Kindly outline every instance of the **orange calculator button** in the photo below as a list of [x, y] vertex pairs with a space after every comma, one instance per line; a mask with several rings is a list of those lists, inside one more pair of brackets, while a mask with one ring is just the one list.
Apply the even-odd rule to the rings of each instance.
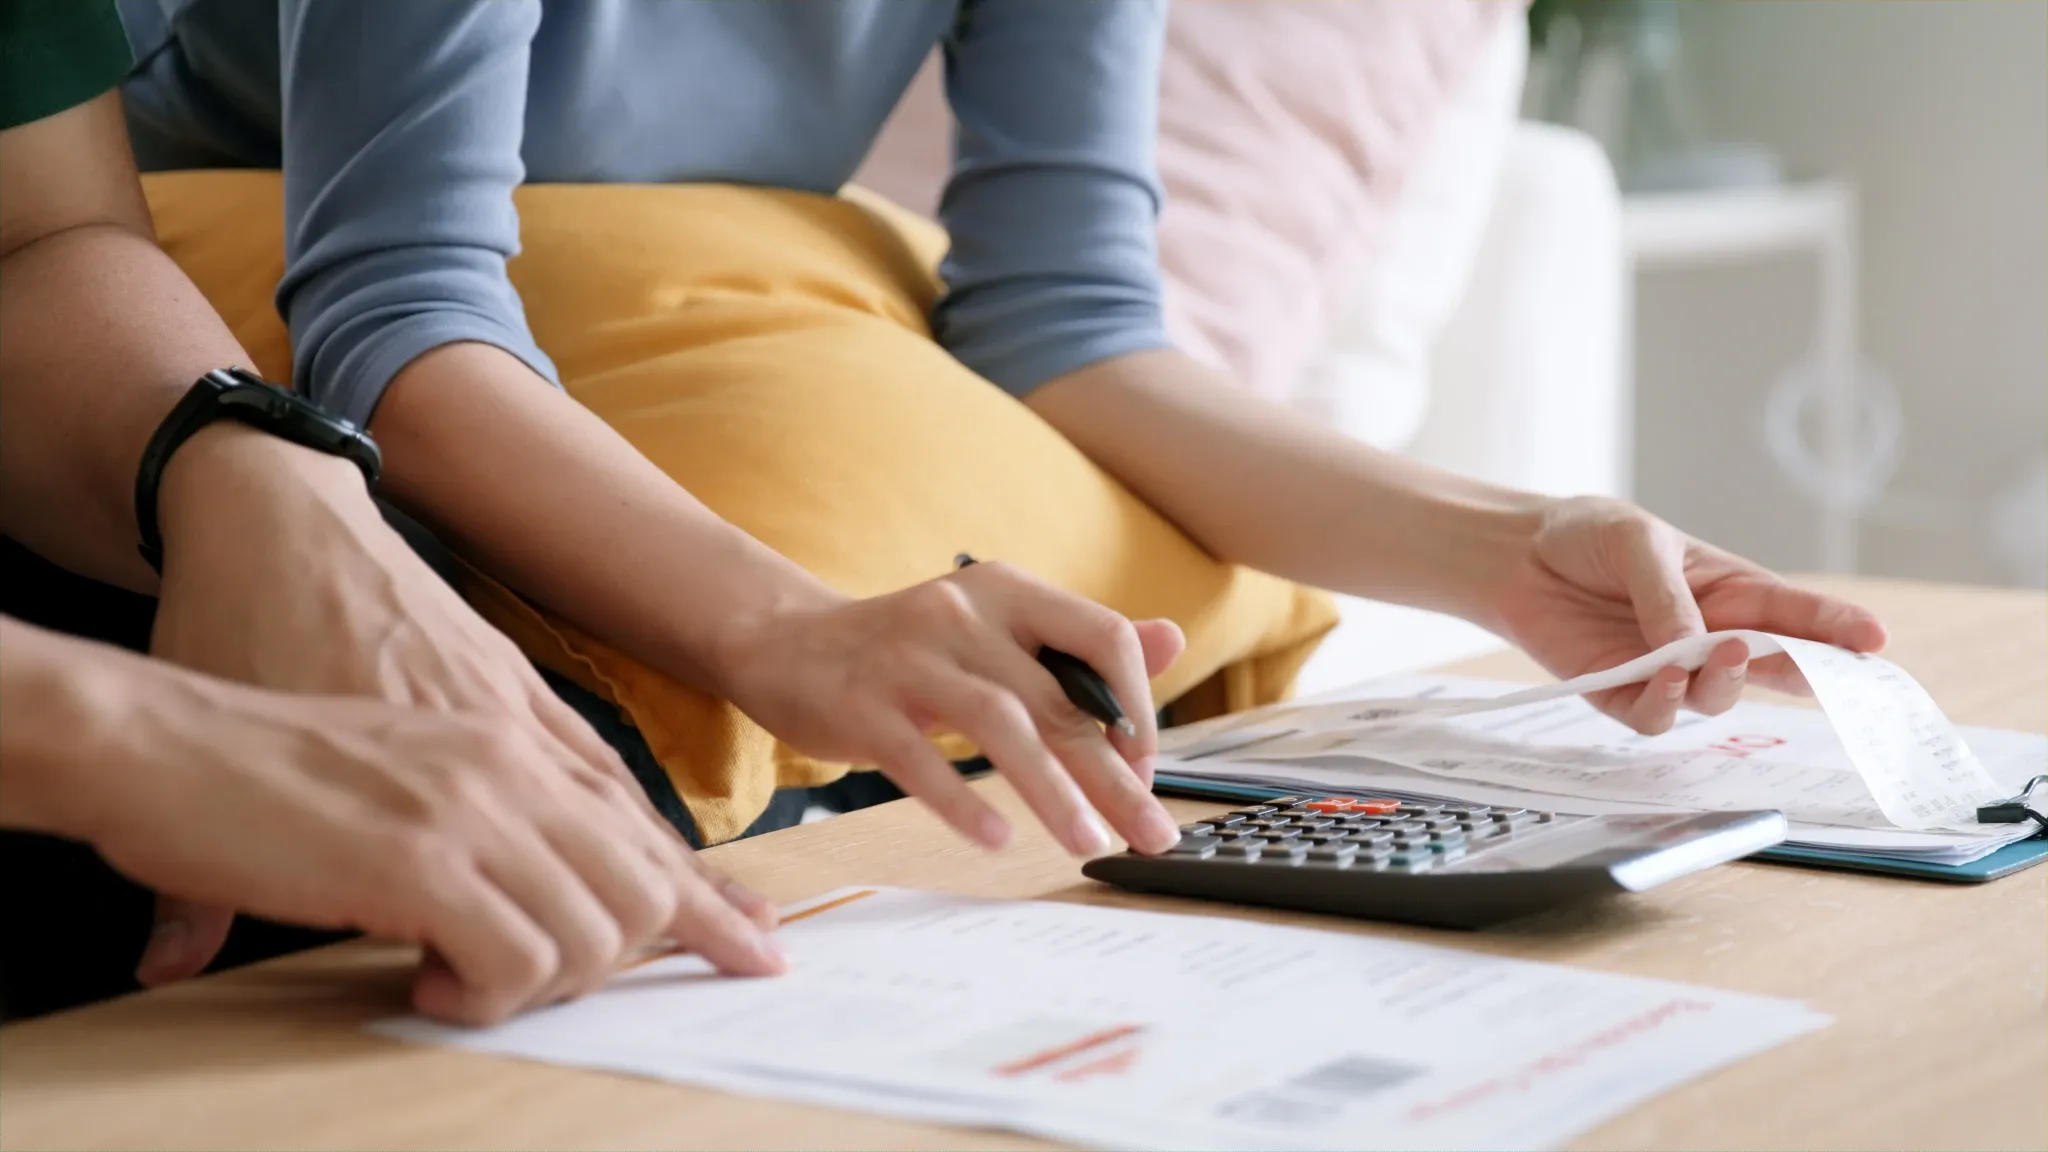
[[1357, 802], [1354, 809], [1371, 815], [1390, 815], [1396, 813], [1400, 807], [1400, 802], [1386, 799], [1370, 799]]
[[1328, 813], [1350, 811], [1358, 805], [1359, 801], [1350, 797], [1331, 797], [1311, 802], [1306, 806], [1312, 810]]

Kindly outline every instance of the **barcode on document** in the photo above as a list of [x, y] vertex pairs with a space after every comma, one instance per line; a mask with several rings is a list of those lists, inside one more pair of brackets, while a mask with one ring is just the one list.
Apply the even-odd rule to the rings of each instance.
[[1238, 1122], [1269, 1127], [1301, 1127], [1326, 1121], [1345, 1107], [1414, 1079], [1425, 1070], [1418, 1066], [1352, 1054], [1319, 1066], [1267, 1090], [1231, 1098], [1218, 1110], [1221, 1115]]
[[1301, 1074], [1286, 1084], [1285, 1089], [1304, 1094], [1351, 1099], [1367, 1097], [1415, 1078], [1424, 1070], [1416, 1066], [1352, 1054]]

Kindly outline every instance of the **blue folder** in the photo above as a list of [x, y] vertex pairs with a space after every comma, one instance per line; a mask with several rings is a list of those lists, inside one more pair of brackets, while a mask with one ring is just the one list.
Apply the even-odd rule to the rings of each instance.
[[[1949, 865], [1833, 850], [1785, 846], [1766, 849], [1752, 855], [1750, 859], [1807, 866], [1911, 877], [1959, 883], [1979, 883], [1997, 879], [2048, 860], [2048, 839], [2037, 836], [2001, 848], [1968, 864]], [[1154, 780], [1155, 793], [1232, 801], [1256, 801], [1289, 794], [1279, 789], [1161, 773]]]

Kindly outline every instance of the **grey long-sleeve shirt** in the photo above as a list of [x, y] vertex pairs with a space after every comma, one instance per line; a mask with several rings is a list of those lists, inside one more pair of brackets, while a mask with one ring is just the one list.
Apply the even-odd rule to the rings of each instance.
[[852, 175], [926, 52], [942, 43], [957, 131], [955, 163], [940, 214], [953, 239], [933, 320], [939, 341], [965, 364], [1015, 394], [1099, 359], [1165, 345], [1153, 230], [1160, 200], [1152, 150], [1164, 0], [122, 0], [123, 19], [140, 64], [123, 91], [144, 168], [277, 167], [284, 171], [287, 268], [276, 302], [294, 337], [295, 381], [330, 410], [365, 423], [393, 375], [424, 351], [459, 340], [497, 344], [553, 380], [554, 368], [533, 340], [504, 267], [520, 235], [511, 192], [521, 182], [733, 182], [833, 193]]

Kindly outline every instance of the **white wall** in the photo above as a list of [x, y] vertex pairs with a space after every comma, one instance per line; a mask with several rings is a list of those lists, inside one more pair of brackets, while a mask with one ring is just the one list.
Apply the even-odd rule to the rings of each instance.
[[[2048, 438], [2048, 3], [2037, 0], [1758, 1], [1747, 3], [1688, 3], [1681, 8], [1687, 69], [1708, 131], [1722, 139], [1756, 139], [1776, 149], [1796, 173], [1844, 173], [1858, 180], [1863, 199], [1865, 353], [1903, 392], [1907, 451], [1892, 487], [1905, 498], [1898, 525], [1868, 525], [1861, 550], [1865, 571], [1984, 581], [2040, 578], [2002, 563], [1983, 522], [1992, 502], [2024, 479]], [[1754, 405], [1765, 377], [1803, 340], [1800, 309], [1810, 307], [1811, 274], [1795, 267], [1643, 286], [1640, 344], [1642, 498], [1709, 535], [1741, 534], [1762, 507], [1776, 511], [1755, 541], [1726, 540], [1791, 566], [1813, 563], [1800, 541], [1808, 522], [1786, 506], [1787, 489], [1730, 464], [1760, 465]], [[1719, 414], [1704, 410], [1697, 392], [1723, 390]], [[1748, 332], [1758, 347], [1729, 350]], [[1721, 357], [1717, 371], [1702, 367], [1703, 355]]]

